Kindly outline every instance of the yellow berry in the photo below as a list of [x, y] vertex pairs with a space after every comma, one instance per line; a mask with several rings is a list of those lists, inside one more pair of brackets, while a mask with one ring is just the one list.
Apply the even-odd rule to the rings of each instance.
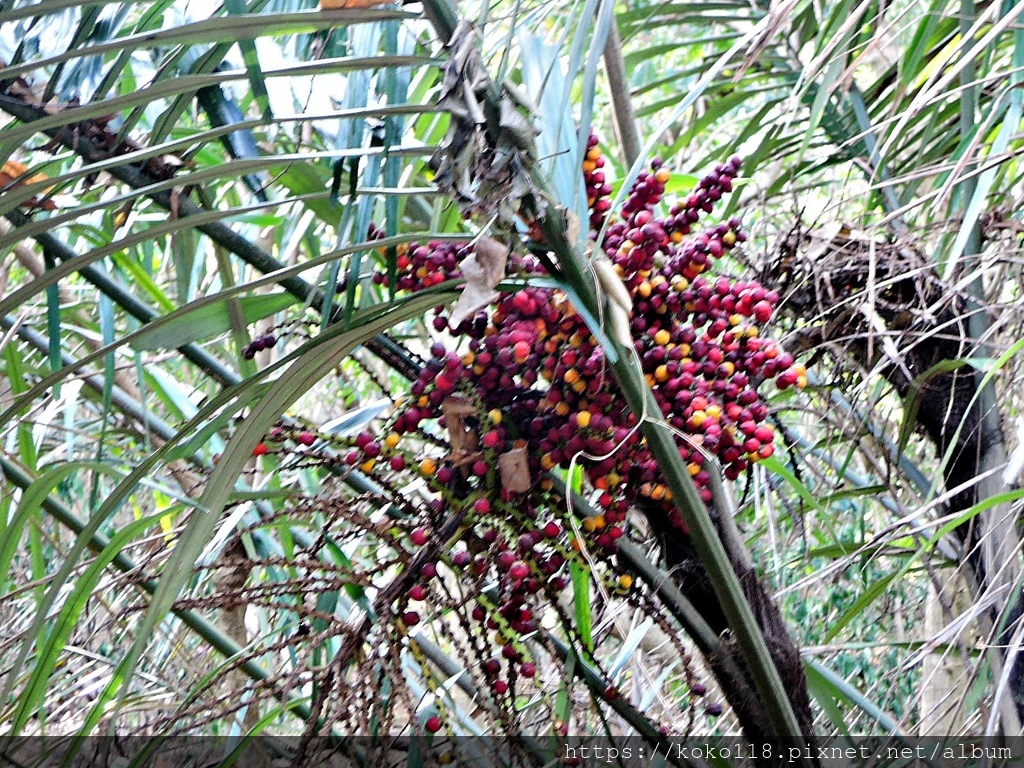
[[663, 167], [658, 169], [655, 173], [655, 178], [659, 183], [664, 184], [668, 182], [671, 177], [670, 171], [666, 168]]
[[618, 582], [618, 588], [624, 592], [629, 590], [633, 583], [632, 577], [627, 574], [624, 574], [619, 577]]
[[503, 417], [502, 412], [498, 409], [492, 409], [488, 412], [488, 416], [492, 424], [497, 425], [501, 423]]
[[591, 418], [591, 413], [588, 411], [580, 411], [577, 415], [577, 425], [581, 428], [586, 428], [589, 426]]
[[400, 434], [393, 432], [391, 432], [385, 437], [384, 442], [385, 446], [390, 449], [394, 449], [398, 444], [401, 438]]
[[375, 465], [375, 459], [370, 458], [363, 462], [359, 466], [360, 470], [364, 473], [368, 474], [372, 471]]
[[669, 343], [671, 339], [671, 335], [669, 331], [665, 329], [661, 329], [654, 335], [654, 339], [655, 343], [661, 346], [665, 346]]
[[690, 462], [687, 466], [687, 470], [691, 476], [696, 476], [701, 470], [700, 466], [694, 462]]
[[432, 476], [437, 471], [437, 464], [436, 460], [430, 457], [427, 457], [420, 462], [419, 469], [422, 474], [426, 476]]
[[655, 371], [655, 377], [656, 381], [660, 382], [664, 382], [669, 378], [669, 374], [668, 367], [664, 365], [659, 365]]

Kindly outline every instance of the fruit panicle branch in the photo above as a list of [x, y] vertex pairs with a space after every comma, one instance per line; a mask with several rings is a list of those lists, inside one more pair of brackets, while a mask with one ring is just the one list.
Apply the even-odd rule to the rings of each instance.
[[[552, 284], [536, 256], [513, 254], [508, 262], [519, 287], [499, 292], [494, 305], [452, 327], [440, 306], [432, 324], [455, 339], [451, 349], [439, 341], [383, 437], [361, 432], [336, 461], [366, 473], [400, 476], [416, 471], [435, 497], [407, 534], [411, 549], [441, 545], [438, 558], [451, 570], [493, 579], [497, 589], [478, 598], [469, 617], [495, 636], [501, 655], [483, 664], [493, 692], [503, 696], [513, 684], [534, 678], [536, 663], [522, 638], [537, 630], [536, 613], [568, 586], [569, 564], [584, 562], [583, 552], [597, 553], [607, 589], [629, 594], [633, 579], [613, 560], [629, 508], [641, 504], [685, 537], [687, 529], [638, 421], [607, 367], [601, 343], [562, 290]], [[600, 245], [632, 298], [630, 329], [636, 355], [659, 410], [675, 432], [674, 446], [705, 503], [711, 499], [711, 457], [720, 460], [730, 478], [772, 454], [774, 434], [764, 422], [768, 411], [756, 388], [768, 378], [782, 388], [806, 384], [803, 368], [760, 332], [779, 298], [755, 283], [708, 277], [713, 263], [746, 239], [736, 219], [699, 229], [697, 225], [731, 187], [741, 163], [736, 157], [714, 169], [690, 195], [658, 214], [670, 173], [659, 160], [639, 177]], [[412, 292], [460, 277], [460, 267], [473, 245], [433, 242], [399, 249], [394, 288]], [[566, 515], [564, 500], [544, 477], [553, 469], [569, 469], [575, 463], [583, 467], [597, 510], [577, 524]], [[600, 147], [592, 136], [583, 168], [588, 195], [592, 241], [612, 211]], [[408, 628], [424, 619], [418, 607], [436, 588], [437, 562], [422, 566], [396, 614]], [[464, 517], [460, 541], [433, 542], [434, 523], [453, 513]], [[451, 449], [447, 455], [420, 455], [438, 428], [446, 430]], [[276, 429], [270, 440], [312, 446], [312, 433]], [[390, 288], [388, 275], [375, 273], [372, 282]]]

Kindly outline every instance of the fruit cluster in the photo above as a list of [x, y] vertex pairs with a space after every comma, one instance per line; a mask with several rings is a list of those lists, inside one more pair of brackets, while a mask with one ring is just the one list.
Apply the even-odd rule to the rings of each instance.
[[[481, 665], [495, 695], [504, 695], [517, 679], [532, 678], [538, 672], [521, 637], [535, 629], [536, 595], [542, 591], [554, 596], [566, 587], [566, 565], [584, 549], [613, 553], [628, 509], [637, 503], [685, 533], [685, 525], [634, 417], [606, 366], [602, 344], [562, 291], [552, 286], [535, 256], [513, 256], [509, 261], [523, 286], [500, 294], [491, 307], [451, 328], [440, 307], [433, 326], [455, 338], [458, 352], [439, 341], [382, 439], [366, 431], [356, 437], [342, 461], [365, 472], [417, 472], [435, 494], [430, 519], [452, 512], [464, 514], [463, 534], [457, 543], [439, 541], [434, 525], [420, 524], [408, 534], [412, 549], [431, 547], [440, 559], [422, 566], [400, 612], [406, 627], [422, 620], [418, 602], [429, 598], [440, 565], [498, 585], [475, 599], [471, 618], [493, 633], [501, 652]], [[698, 230], [698, 223], [731, 188], [742, 162], [735, 157], [703, 177], [695, 191], [658, 214], [670, 173], [658, 159], [637, 179], [596, 250], [605, 254], [633, 300], [630, 329], [634, 350], [664, 418], [676, 430], [678, 451], [704, 501], [710, 500], [708, 458], [718, 458], [730, 479], [772, 454], [774, 436], [758, 386], [769, 378], [781, 389], [806, 385], [805, 369], [760, 331], [771, 319], [779, 295], [753, 282], [707, 276], [714, 262], [746, 239], [737, 218]], [[416, 291], [459, 276], [459, 264], [470, 248], [457, 243], [436, 242], [404, 248], [397, 257], [396, 290]], [[583, 164], [593, 241], [613, 210], [600, 147], [592, 136]], [[566, 514], [564, 501], [553, 494], [547, 472], [581, 466], [597, 514], [578, 522]], [[408, 435], [436, 435], [437, 426], [448, 431], [452, 452], [442, 457], [416, 455], [425, 440], [408, 440]], [[609, 570], [607, 587], [628, 593], [631, 577]], [[278, 433], [273, 439], [309, 443], [307, 436]], [[388, 275], [376, 273], [372, 282], [388, 286]]]
[[[396, 289], [400, 291], [414, 291], [429, 287], [460, 276], [458, 266], [463, 254], [461, 244], [441, 241], [407, 247], [399, 246], [396, 261], [397, 272]], [[376, 285], [389, 286], [389, 278], [385, 273], [375, 272], [371, 278]]]
[[[775, 343], [760, 336], [761, 327], [771, 319], [779, 295], [753, 282], [706, 277], [709, 265], [746, 239], [736, 218], [692, 234], [693, 227], [731, 188], [742, 161], [735, 157], [702, 179], [697, 189], [659, 218], [656, 212], [671, 174], [657, 159], [647, 173], [641, 173], [601, 245], [634, 300], [630, 327], [636, 352], [664, 416], [679, 431], [678, 449], [705, 501], [710, 498], [706, 456], [717, 456], [730, 479], [772, 454], [774, 434], [765, 420], [769, 411], [755, 389], [764, 379], [774, 379], [779, 388], [806, 385], [805, 370]], [[628, 506], [640, 496], [659, 503], [667, 516], [681, 525], [656, 463], [636, 429], [636, 421], [604, 367], [604, 351], [586, 323], [557, 288], [529, 284], [542, 271], [537, 260], [527, 256], [516, 263], [527, 282], [519, 291], [501, 293], [489, 315], [484, 312], [448, 331], [467, 340], [461, 355], [436, 343], [419, 380], [412, 387], [412, 403], [396, 419], [392, 429], [399, 437], [442, 415], [442, 405], [453, 396], [468, 397], [484, 413], [498, 414], [502, 421], [480, 426], [483, 452], [470, 469], [481, 481], [494, 470], [497, 457], [517, 444], [525, 450], [531, 478], [538, 479], [548, 470], [582, 461], [605, 515], [595, 525], [599, 546], [607, 546], [614, 537], [602, 530], [621, 521]], [[467, 250], [455, 244], [435, 243], [409, 248], [402, 261], [399, 288], [412, 290], [458, 276], [458, 263]], [[610, 188], [600, 174], [601, 150], [593, 139], [583, 165], [595, 230], [608, 210]], [[444, 466], [434, 482], [445, 486], [454, 476], [454, 468]], [[434, 321], [440, 331], [448, 326], [441, 314]]]

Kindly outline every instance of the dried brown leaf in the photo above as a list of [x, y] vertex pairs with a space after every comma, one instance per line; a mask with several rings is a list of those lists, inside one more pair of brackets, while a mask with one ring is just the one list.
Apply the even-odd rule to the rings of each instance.
[[502, 486], [506, 490], [512, 493], [519, 494], [528, 492], [532, 485], [525, 448], [515, 448], [500, 455], [498, 459], [498, 465]]
[[501, 243], [489, 237], [482, 237], [477, 241], [473, 253], [461, 262], [460, 269], [466, 281], [463, 291], [452, 310], [450, 321], [451, 327], [457, 327], [461, 322], [492, 302], [497, 295], [494, 289], [505, 276], [506, 264], [510, 249]]
[[441, 407], [449, 434], [452, 461], [457, 465], [469, 455], [478, 452], [478, 438], [475, 432], [466, 425], [466, 418], [477, 414], [477, 409], [473, 404], [463, 398], [451, 395], [442, 402]]

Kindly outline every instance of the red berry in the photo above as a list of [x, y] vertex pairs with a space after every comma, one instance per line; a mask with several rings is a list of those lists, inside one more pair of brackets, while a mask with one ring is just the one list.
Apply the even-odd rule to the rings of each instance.
[[480, 514], [486, 514], [490, 512], [492, 507], [490, 501], [486, 498], [483, 497], [476, 500], [474, 504], [474, 510]]
[[549, 521], [544, 527], [543, 531], [545, 536], [549, 538], [555, 538], [561, 533], [561, 529], [557, 522], [553, 521]]
[[494, 691], [498, 694], [502, 694], [506, 693], [508, 689], [508, 685], [506, 681], [502, 680], [496, 680], [493, 685]]
[[417, 546], [422, 546], [426, 544], [429, 537], [427, 532], [423, 527], [414, 529], [410, 535], [410, 541]]
[[771, 318], [773, 311], [772, 305], [763, 300], [756, 303], [752, 308], [752, 314], [757, 321], [761, 323], [765, 323]]
[[390, 463], [392, 470], [399, 472], [405, 468], [406, 464], [404, 457], [400, 455], [397, 455], [391, 458]]
[[491, 430], [485, 434], [481, 440], [483, 446], [488, 449], [493, 449], [499, 446], [501, 442], [500, 436], [496, 430]]
[[426, 588], [421, 584], [417, 584], [410, 588], [409, 593], [410, 600], [421, 601], [425, 599], [426, 595]]
[[531, 662], [527, 662], [522, 664], [519, 671], [522, 676], [528, 678], [534, 677], [536, 670], [535, 664]]
[[307, 431], [304, 431], [299, 433], [296, 439], [297, 442], [305, 446], [311, 446], [315, 442], [316, 438], [314, 434]]
[[436, 733], [441, 730], [442, 724], [440, 718], [436, 716], [430, 716], [425, 723], [425, 729], [430, 733]]
[[414, 611], [408, 611], [403, 614], [403, 621], [406, 626], [411, 627], [417, 625], [420, 621], [420, 616], [418, 612]]
[[513, 579], [517, 580], [525, 578], [529, 575], [529, 567], [524, 563], [520, 561], [516, 561], [509, 569], [509, 576]]
[[252, 456], [258, 457], [267, 454], [268, 448], [266, 444], [260, 441], [254, 448], [252, 452]]

